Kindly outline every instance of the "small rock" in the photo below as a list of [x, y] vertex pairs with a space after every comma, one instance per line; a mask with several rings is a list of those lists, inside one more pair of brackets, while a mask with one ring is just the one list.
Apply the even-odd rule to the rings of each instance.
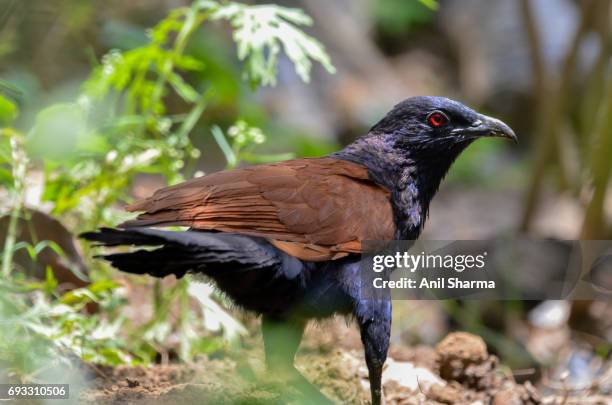
[[465, 363], [479, 363], [485, 360], [488, 356], [486, 344], [482, 338], [465, 332], [458, 332], [450, 334], [438, 344], [436, 348], [439, 358], [446, 359], [457, 359], [462, 361]]
[[561, 327], [567, 323], [570, 315], [571, 305], [568, 301], [553, 300], [543, 302], [534, 308], [528, 315], [529, 322], [535, 327], [547, 329], [552, 329]]
[[485, 374], [494, 366], [495, 361], [493, 357], [488, 355], [486, 345], [483, 339], [477, 336], [462, 332], [459, 332], [450, 334], [438, 344], [436, 350], [438, 358], [439, 375], [445, 380], [463, 382], [469, 379], [471, 380], [478, 375]]
[[382, 382], [385, 384], [390, 381], [395, 381], [401, 386], [413, 391], [417, 391], [421, 388], [428, 388], [432, 385], [444, 385], [445, 382], [429, 370], [421, 367], [415, 367], [411, 362], [399, 362], [392, 359], [388, 359], [383, 372]]
[[523, 401], [522, 401], [520, 393], [516, 391], [511, 389], [507, 389], [499, 392], [493, 397], [492, 405], [523, 405]]

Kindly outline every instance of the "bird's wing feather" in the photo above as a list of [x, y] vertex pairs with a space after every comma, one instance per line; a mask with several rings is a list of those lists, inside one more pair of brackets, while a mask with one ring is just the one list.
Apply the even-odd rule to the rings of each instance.
[[267, 238], [277, 247], [291, 255], [307, 260], [317, 261], [334, 259], [361, 251], [361, 240], [393, 239], [395, 230], [388, 191], [369, 180], [366, 168], [358, 164], [331, 158], [312, 159], [300, 159], [215, 173], [156, 191], [153, 196], [127, 207], [131, 211], [144, 211], [134, 220], [124, 223], [122, 227], [183, 225], [198, 229], [231, 232]]

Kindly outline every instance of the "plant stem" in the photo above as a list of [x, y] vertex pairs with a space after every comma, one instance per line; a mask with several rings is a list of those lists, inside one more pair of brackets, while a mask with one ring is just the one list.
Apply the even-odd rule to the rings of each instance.
[[593, 157], [592, 169], [593, 183], [594, 189], [592, 198], [586, 210], [582, 231], [582, 237], [586, 239], [601, 239], [605, 238], [605, 222], [604, 205], [612, 171], [612, 164], [609, 156], [609, 152], [612, 148], [612, 136], [610, 135], [612, 130], [612, 81], [608, 82], [607, 96], [600, 112], [594, 149], [596, 152]]
[[230, 169], [234, 168], [237, 164], [237, 158], [232, 147], [230, 146], [221, 129], [217, 126], [212, 126], [211, 132], [215, 140], [222, 151], [226, 159], [227, 163], [226, 168]]
[[19, 218], [20, 209], [18, 204], [15, 204], [11, 211], [11, 214], [7, 233], [4, 245], [3, 257], [2, 262], [2, 273], [5, 278], [9, 278], [11, 271], [11, 267], [13, 255], [14, 248], [16, 240], [17, 224], [18, 216]]
[[155, 87], [151, 97], [152, 99], [151, 106], [155, 106], [161, 99], [168, 78], [174, 67], [174, 59], [182, 55], [190, 37], [197, 25], [198, 19], [198, 8], [196, 7], [194, 1], [194, 5], [186, 11], [185, 17], [185, 21], [176, 37], [173, 50], [174, 57], [166, 60], [163, 65]]
[[189, 360], [191, 351], [190, 338], [188, 328], [189, 328], [188, 323], [189, 302], [188, 287], [189, 283], [188, 279], [184, 278], [179, 281], [180, 295], [179, 299], [180, 299], [179, 325], [181, 332], [181, 339], [180, 356], [185, 361]]
[[193, 106], [192, 110], [188, 113], [187, 117], [178, 130], [177, 135], [181, 138], [188, 136], [191, 131], [194, 127], [203, 113], [210, 98], [211, 93], [212, 92], [208, 91], [204, 94], [203, 94], [196, 104]]
[[13, 164], [14, 200], [11, 210], [11, 214], [9, 224], [5, 241], [2, 262], [2, 274], [5, 278], [9, 277], [11, 272], [14, 249], [16, 241], [18, 220], [24, 203], [25, 177], [27, 165], [27, 158], [24, 152], [21, 144], [21, 140], [17, 132], [5, 129], [3, 132], [8, 132], [12, 153]]
[[161, 283], [160, 279], [155, 278], [153, 286], [153, 298], [154, 312], [156, 319], [162, 310], [163, 304], [163, 297]]

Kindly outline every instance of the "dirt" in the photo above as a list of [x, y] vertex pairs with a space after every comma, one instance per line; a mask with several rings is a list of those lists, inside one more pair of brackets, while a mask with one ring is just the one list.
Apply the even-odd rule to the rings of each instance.
[[542, 398], [530, 383], [520, 384], [516, 383], [512, 377], [500, 369], [499, 360], [494, 356], [489, 354], [484, 340], [477, 336], [466, 333], [458, 332], [447, 336], [436, 348], [437, 360], [437, 373], [449, 383], [445, 387], [434, 386], [430, 391], [431, 398], [438, 402], [446, 404], [471, 404], [478, 400], [496, 405], [533, 405], [542, 403]]
[[[261, 354], [249, 349], [238, 358], [200, 359], [192, 364], [159, 365], [147, 367], [92, 368], [90, 387], [80, 393], [79, 402], [102, 404], [193, 404], [284, 404], [299, 403], [299, 393], [288, 385], [262, 377]], [[485, 343], [481, 338], [467, 333], [451, 333], [434, 348], [425, 347], [405, 348], [392, 348], [383, 379], [386, 405], [457, 404], [525, 405], [555, 403], [553, 397], [543, 397], [530, 383], [518, 384], [502, 366], [496, 357], [488, 353]], [[296, 363], [298, 369], [328, 397], [342, 404], [369, 404], [367, 372], [361, 351], [354, 348], [329, 349], [325, 343], [319, 351], [311, 344], [298, 355]], [[565, 404], [579, 403], [608, 404], [608, 399], [602, 397], [601, 402], [591, 396], [589, 402], [566, 398]], [[414, 377], [416, 382], [411, 386], [410, 380]]]

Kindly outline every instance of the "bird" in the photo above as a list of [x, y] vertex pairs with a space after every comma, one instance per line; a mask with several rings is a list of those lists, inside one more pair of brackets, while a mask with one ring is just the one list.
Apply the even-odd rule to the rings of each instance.
[[[172, 274], [179, 278], [189, 273], [206, 277], [240, 308], [260, 315], [267, 369], [292, 381], [306, 380], [294, 367], [294, 360], [307, 322], [340, 314], [353, 318], [359, 327], [368, 371], [372, 405], [380, 405], [382, 400], [381, 377], [390, 342], [392, 306], [389, 290], [367, 297], [359, 293], [359, 274], [363, 240], [417, 240], [425, 224], [431, 201], [455, 159], [475, 140], [486, 137], [501, 137], [517, 141], [517, 136], [509, 126], [500, 120], [477, 112], [458, 101], [436, 96], [416, 96], [401, 101], [365, 134], [344, 148], [324, 157], [296, 159], [217, 172], [155, 191], [151, 196], [127, 206], [127, 210], [140, 213], [137, 217], [112, 228], [103, 228], [80, 235], [102, 246], [130, 245], [141, 249], [101, 256], [120, 271], [162, 278]], [[159, 229], [168, 226], [188, 227], [182, 231]]]

